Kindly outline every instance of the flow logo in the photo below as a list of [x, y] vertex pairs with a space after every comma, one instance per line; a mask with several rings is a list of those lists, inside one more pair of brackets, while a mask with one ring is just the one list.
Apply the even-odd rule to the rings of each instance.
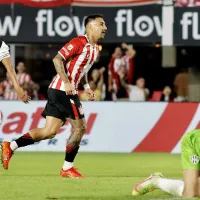
[[115, 19], [116, 24], [116, 28], [117, 36], [122, 37], [120, 36], [124, 36], [125, 33], [125, 31], [128, 36], [132, 37], [137, 35], [141, 37], [147, 37], [149, 36], [156, 30], [158, 36], [160, 36], [162, 35], [162, 31], [161, 20], [159, 16], [153, 16], [151, 17], [146, 15], [142, 15], [135, 17], [133, 17], [133, 11], [130, 9], [119, 9], [117, 13]]
[[184, 14], [183, 12], [182, 18], [180, 22], [180, 23], [182, 27], [182, 39], [184, 40], [188, 40], [190, 35], [192, 35], [192, 38], [195, 40], [200, 40], [199, 25], [199, 13], [197, 12], [185, 12]]
[[0, 36], [4, 36], [8, 34], [11, 36], [16, 36], [18, 35], [22, 20], [22, 17], [21, 16], [13, 17], [13, 18], [10, 16], [6, 16], [3, 18], [4, 17], [0, 17]]
[[77, 16], [70, 17], [65, 15], [64, 16], [60, 16], [55, 19], [54, 17], [53, 19], [53, 10], [51, 9], [42, 9], [38, 11], [37, 16], [35, 20], [37, 24], [37, 35], [40, 36], [40, 37], [45, 35], [46, 34], [51, 37], [57, 36], [56, 35], [56, 34], [62, 37], [66, 37], [70, 35], [75, 30], [77, 35], [81, 35], [84, 34], [85, 29], [84, 26], [84, 19], [79, 19], [79, 17]]

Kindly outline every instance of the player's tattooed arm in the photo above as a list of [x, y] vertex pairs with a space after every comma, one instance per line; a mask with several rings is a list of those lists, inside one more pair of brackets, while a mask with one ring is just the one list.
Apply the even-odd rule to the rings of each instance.
[[69, 83], [69, 80], [66, 73], [65, 72], [63, 61], [63, 59], [61, 55], [59, 54], [58, 54], [54, 57], [53, 61], [55, 68], [57, 72], [63, 81], [65, 83]]

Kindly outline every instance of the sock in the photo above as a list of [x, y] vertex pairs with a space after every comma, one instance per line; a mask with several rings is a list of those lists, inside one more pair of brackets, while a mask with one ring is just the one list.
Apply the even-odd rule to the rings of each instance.
[[75, 147], [69, 146], [67, 146], [66, 149], [65, 161], [72, 162], [73, 162], [75, 158], [77, 153], [78, 153], [79, 146], [74, 148]]
[[25, 134], [19, 138], [15, 140], [16, 144], [17, 144], [18, 148], [26, 146], [33, 144], [34, 144], [35, 141], [33, 140], [29, 133], [27, 133]]
[[67, 170], [73, 167], [73, 162], [64, 161], [63, 167], [62, 168], [63, 170]]
[[17, 141], [12, 141], [10, 144], [10, 149], [11, 147], [12, 151], [15, 151], [18, 147], [17, 143], [15, 142]]
[[184, 186], [184, 182], [180, 180], [174, 180], [162, 178], [156, 178], [154, 181], [155, 186], [160, 189], [174, 196], [179, 196], [181, 197], [183, 192]]

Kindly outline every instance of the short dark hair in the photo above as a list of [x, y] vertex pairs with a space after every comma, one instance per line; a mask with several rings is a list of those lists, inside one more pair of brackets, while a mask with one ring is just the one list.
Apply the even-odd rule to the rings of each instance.
[[95, 20], [97, 18], [103, 18], [103, 15], [99, 14], [94, 14], [87, 16], [84, 23], [85, 27], [86, 27], [88, 23], [92, 20]]

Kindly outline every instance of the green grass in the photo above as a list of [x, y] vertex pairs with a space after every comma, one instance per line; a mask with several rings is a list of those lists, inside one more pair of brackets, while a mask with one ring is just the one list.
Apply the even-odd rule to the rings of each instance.
[[131, 195], [132, 189], [135, 184], [142, 179], [147, 177], [151, 173], [157, 171], [163, 172], [166, 177], [170, 178], [181, 179], [182, 177], [181, 162], [180, 155], [166, 154], [145, 154], [139, 153], [122, 154], [100, 153], [79, 153], [74, 164], [87, 178], [83, 179], [66, 179], [59, 176], [60, 169], [63, 163], [64, 153], [32, 153], [28, 152], [24, 153], [20, 152], [16, 152], [11, 161], [9, 170], [0, 169], [0, 200], [58, 200], [56, 199], [65, 200], [129, 200], [134, 199], [138, 200], [171, 199], [177, 199], [159, 190], [156, 190], [150, 193], [140, 197], [134, 198]]

